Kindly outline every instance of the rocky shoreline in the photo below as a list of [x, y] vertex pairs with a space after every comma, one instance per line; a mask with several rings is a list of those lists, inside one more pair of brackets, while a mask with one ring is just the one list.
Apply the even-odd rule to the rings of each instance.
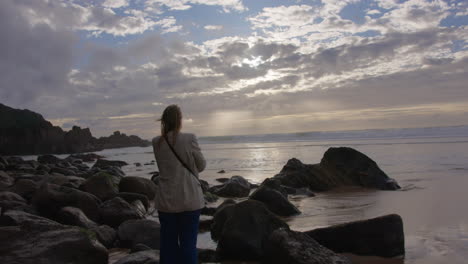
[[[0, 235], [0, 263], [53, 263], [100, 264], [115, 263], [120, 264], [159, 263], [159, 225], [154, 206], [158, 177], [156, 172], [151, 180], [127, 175], [121, 169], [126, 162], [108, 160], [96, 154], [75, 154], [63, 159], [50, 155], [41, 155], [34, 161], [12, 156], [0, 156]], [[347, 254], [392, 258], [405, 255], [403, 222], [400, 216], [394, 214], [302, 232], [292, 231], [283, 218], [302, 214], [288, 199], [289, 195], [313, 197], [315, 192], [325, 191], [342, 186], [356, 186], [385, 190], [396, 190], [400, 186], [380, 169], [375, 162], [365, 155], [351, 148], [329, 148], [319, 164], [307, 165], [296, 159], [290, 159], [279, 173], [258, 185], [252, 184], [241, 176], [219, 179], [221, 184], [213, 186], [202, 180], [207, 206], [203, 209], [199, 232], [209, 231], [213, 240], [217, 242], [217, 250], [199, 249], [199, 263], [213, 263], [225, 261], [251, 261], [261, 263], [353, 263]], [[212, 203], [221, 197], [225, 201], [214, 208]]]
[[59, 154], [78, 153], [98, 151], [105, 149], [137, 146], [144, 147], [151, 146], [150, 142], [133, 135], [128, 136], [116, 130], [111, 136], [97, 138], [93, 137], [89, 128], [81, 128], [74, 125], [70, 131], [63, 131], [61, 127], [54, 126], [39, 114], [26, 109], [24, 110], [16, 109], [0, 104], [0, 155], [26, 155], [49, 154]]

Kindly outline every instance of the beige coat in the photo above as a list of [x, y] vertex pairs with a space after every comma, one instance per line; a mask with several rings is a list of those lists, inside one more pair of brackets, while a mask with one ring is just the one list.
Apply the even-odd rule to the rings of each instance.
[[[153, 138], [153, 148], [160, 175], [158, 188], [156, 198], [156, 208], [163, 212], [174, 213], [186, 211], [191, 211], [200, 209], [205, 206], [204, 196], [200, 184], [195, 178], [180, 162], [173, 153], [164, 139], [158, 144], [160, 136]], [[179, 133], [175, 145], [172, 140], [172, 133], [169, 133], [168, 138], [171, 144], [179, 156], [191, 170], [195, 173], [198, 179], [198, 173], [205, 170], [206, 162], [199, 146], [195, 135], [187, 133]]]

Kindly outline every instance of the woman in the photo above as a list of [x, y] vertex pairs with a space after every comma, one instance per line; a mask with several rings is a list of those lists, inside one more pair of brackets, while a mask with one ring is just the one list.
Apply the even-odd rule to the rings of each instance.
[[164, 111], [161, 118], [161, 135], [153, 139], [153, 148], [160, 175], [156, 201], [161, 226], [160, 237], [161, 241], [160, 254], [160, 264], [194, 264], [198, 262], [196, 248], [200, 211], [204, 206], [204, 196], [198, 178], [198, 173], [204, 170], [206, 163], [194, 134], [180, 132], [182, 125], [182, 114], [180, 108], [176, 105], [170, 105]]

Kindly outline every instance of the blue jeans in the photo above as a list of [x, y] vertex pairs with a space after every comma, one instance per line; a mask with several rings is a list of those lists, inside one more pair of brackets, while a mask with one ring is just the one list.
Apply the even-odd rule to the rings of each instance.
[[160, 264], [198, 264], [197, 250], [197, 246], [196, 248], [200, 214], [201, 210], [196, 210], [194, 211], [188, 211], [177, 213], [167, 213], [158, 211], [161, 226], [160, 231]]

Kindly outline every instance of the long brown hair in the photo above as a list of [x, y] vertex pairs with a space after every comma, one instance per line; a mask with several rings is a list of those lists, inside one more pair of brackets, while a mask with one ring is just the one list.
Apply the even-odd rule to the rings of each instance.
[[182, 113], [180, 107], [174, 104], [167, 107], [166, 107], [161, 117], [158, 121], [162, 122], [161, 123], [161, 136], [158, 141], [159, 145], [163, 138], [167, 136], [169, 132], [173, 131], [172, 139], [173, 137], [173, 144], [175, 144], [176, 138], [182, 127]]

